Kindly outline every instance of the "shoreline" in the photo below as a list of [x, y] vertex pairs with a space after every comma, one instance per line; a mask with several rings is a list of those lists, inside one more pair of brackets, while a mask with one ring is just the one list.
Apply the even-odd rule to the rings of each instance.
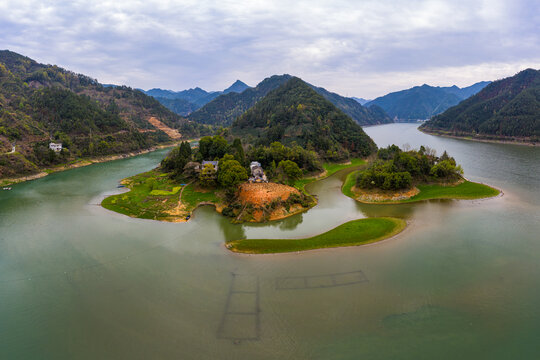
[[152, 152], [161, 149], [172, 147], [176, 146], [176, 142], [171, 144], [163, 144], [147, 149], [125, 153], [91, 158], [83, 158], [78, 160], [73, 163], [69, 164], [60, 165], [56, 167], [42, 169], [39, 173], [15, 178], [8, 178], [0, 179], [0, 186], [7, 186], [38, 179], [54, 173], [60, 172], [77, 168], [84, 167], [89, 165], [101, 163], [128, 158]]
[[502, 138], [498, 139], [491, 139], [477, 138], [471, 137], [474, 135], [466, 136], [460, 136], [448, 134], [442, 132], [430, 130], [422, 129], [419, 126], [417, 129], [422, 132], [429, 135], [438, 136], [455, 139], [486, 143], [503, 144], [518, 145], [525, 146], [536, 147], [540, 146], [540, 142], [532, 142], [529, 140], [525, 140], [521, 141], [517, 140], [510, 140]]

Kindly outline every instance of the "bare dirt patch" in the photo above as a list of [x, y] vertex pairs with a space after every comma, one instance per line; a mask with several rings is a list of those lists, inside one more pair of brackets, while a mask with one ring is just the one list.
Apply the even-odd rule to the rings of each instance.
[[239, 193], [239, 199], [244, 204], [250, 203], [255, 207], [263, 206], [277, 199], [282, 201], [286, 201], [292, 193], [301, 194], [298, 190], [292, 187], [285, 185], [274, 183], [245, 183], [240, 186]]
[[148, 120], [154, 127], [166, 133], [171, 139], [176, 140], [181, 138], [183, 136], [176, 130], [171, 128], [164, 124], [156, 118], [151, 116]]

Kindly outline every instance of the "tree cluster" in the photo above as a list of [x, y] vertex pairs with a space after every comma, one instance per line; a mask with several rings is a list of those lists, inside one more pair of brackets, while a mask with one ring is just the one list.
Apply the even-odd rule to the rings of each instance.
[[434, 150], [421, 146], [419, 150], [403, 151], [395, 145], [391, 145], [378, 151], [376, 160], [365, 170], [359, 173], [356, 183], [358, 187], [369, 189], [376, 188], [384, 190], [397, 190], [410, 188], [413, 184], [421, 182], [458, 180], [463, 172], [461, 166], [457, 165], [455, 159], [449, 156], [445, 151], [441, 157], [437, 157]]
[[[260, 162], [268, 178], [278, 182], [291, 183], [301, 178], [305, 172], [311, 172], [323, 170], [317, 154], [306, 150], [298, 146], [288, 147], [278, 142], [274, 142], [269, 146], [244, 146], [239, 138], [235, 138], [230, 144], [223, 136], [218, 135], [211, 137], [204, 137], [200, 139], [198, 148], [192, 148], [188, 142], [184, 142], [170, 152], [166, 158], [162, 160], [161, 165], [163, 170], [180, 180], [185, 180], [189, 179], [199, 181], [201, 185], [208, 187], [219, 186], [226, 189], [233, 189], [239, 184], [246, 181], [250, 172], [249, 165], [250, 161]], [[202, 165], [203, 160], [212, 161], [218, 161], [217, 169], [211, 164]]]

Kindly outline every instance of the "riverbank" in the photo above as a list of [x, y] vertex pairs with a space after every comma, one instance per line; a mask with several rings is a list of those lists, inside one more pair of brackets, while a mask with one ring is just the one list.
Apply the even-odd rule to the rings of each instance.
[[102, 163], [145, 154], [160, 149], [173, 147], [177, 143], [170, 143], [157, 146], [147, 149], [120, 154], [89, 158], [78, 159], [70, 163], [43, 169], [38, 173], [16, 178], [10, 178], [0, 179], [0, 186], [6, 186], [41, 178], [53, 173], [77, 168], [99, 163]]
[[294, 252], [325, 248], [353, 246], [357, 246], [369, 244], [389, 238], [399, 233], [405, 229], [407, 222], [401, 219], [386, 217], [374, 218], [361, 219], [350, 221], [324, 233], [312, 237], [300, 239], [254, 239], [236, 240], [226, 243], [226, 248], [234, 252], [250, 254], [264, 254]]
[[465, 179], [453, 184], [418, 184], [416, 187], [402, 191], [384, 191], [377, 189], [369, 190], [356, 188], [356, 179], [358, 171], [349, 173], [342, 187], [343, 194], [360, 202], [370, 204], [395, 204], [416, 202], [426, 200], [447, 199], [470, 200], [494, 197], [499, 195], [501, 191], [484, 184], [472, 182]]
[[426, 134], [456, 139], [466, 140], [479, 142], [490, 143], [508, 144], [530, 146], [540, 146], [540, 142], [533, 140], [529, 138], [523, 138], [509, 137], [490, 135], [489, 137], [485, 137], [480, 135], [476, 135], [470, 134], [471, 135], [458, 136], [445, 131], [439, 130], [434, 130], [418, 127], [418, 130]]

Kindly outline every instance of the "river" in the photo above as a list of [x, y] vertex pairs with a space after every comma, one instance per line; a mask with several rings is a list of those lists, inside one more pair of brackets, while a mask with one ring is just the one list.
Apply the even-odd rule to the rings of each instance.
[[[462, 201], [449, 200], [397, 205], [361, 205], [340, 194], [342, 172], [307, 187], [319, 197], [319, 205], [303, 214], [270, 224], [232, 225], [208, 206], [197, 209], [191, 221], [178, 224], [134, 219], [105, 210], [98, 205], [103, 196], [114, 193], [120, 179], [154, 168], [165, 155], [165, 149], [131, 158], [66, 171], [14, 186], [12, 191], [0, 191], [0, 359], [472, 359], [537, 359], [540, 317], [540, 148], [512, 145], [480, 143], [432, 136], [418, 132], [416, 124], [393, 124], [364, 128], [380, 147], [390, 144], [433, 147], [440, 153], [445, 149], [462, 165], [468, 179], [487, 183], [505, 191], [502, 197], [486, 200]], [[225, 240], [249, 237], [300, 237], [320, 233], [351, 219], [384, 215], [406, 218], [410, 225], [401, 235], [375, 245], [275, 255], [245, 255], [229, 253], [223, 246]]]

